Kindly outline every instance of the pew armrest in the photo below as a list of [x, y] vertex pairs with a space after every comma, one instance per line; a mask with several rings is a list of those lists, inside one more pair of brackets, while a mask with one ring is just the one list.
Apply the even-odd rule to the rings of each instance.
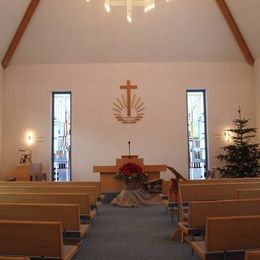
[[188, 222], [179, 222], [178, 225], [179, 227], [182, 231], [184, 235], [188, 235], [189, 233], [189, 229]]
[[205, 246], [205, 241], [192, 241], [192, 248], [196, 253], [198, 255], [203, 259], [206, 259], [207, 252]]
[[86, 235], [90, 228], [90, 224], [80, 224], [79, 230], [65, 230], [65, 238], [69, 240], [76, 238], [74, 239], [81, 239]]
[[78, 247], [74, 245], [73, 246], [69, 245], [67, 245], [63, 247], [63, 260], [70, 260], [74, 257], [78, 250]]
[[256, 251], [246, 251], [245, 254], [245, 260], [259, 260], [260, 258], [260, 251], [258, 250]]

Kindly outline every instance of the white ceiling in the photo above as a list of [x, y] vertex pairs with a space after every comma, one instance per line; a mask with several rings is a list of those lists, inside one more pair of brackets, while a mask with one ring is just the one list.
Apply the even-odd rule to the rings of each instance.
[[[126, 11], [124, 7], [114, 7], [109, 15], [104, 9], [104, 0], [91, 0], [90, 4], [83, 0], [41, 0], [31, 21], [13, 57], [11, 64], [45, 64], [107, 62], [160, 62], [183, 61], [211, 61], [246, 62], [232, 34], [217, 5], [215, 0], [172, 0], [168, 3], [164, 0], [156, 0], [156, 8], [150, 12], [145, 14], [140, 6], [133, 9], [133, 23], [129, 24], [126, 20]], [[255, 59], [260, 58], [260, 0], [226, 0], [237, 23]], [[2, 59], [25, 11], [31, 0], [0, 0], [0, 58]]]

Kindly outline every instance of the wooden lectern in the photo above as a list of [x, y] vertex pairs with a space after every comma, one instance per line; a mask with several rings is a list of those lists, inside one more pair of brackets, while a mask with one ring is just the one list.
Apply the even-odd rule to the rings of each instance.
[[27, 165], [19, 165], [15, 167], [5, 176], [5, 180], [25, 181], [40, 181], [45, 180], [46, 182], [46, 173], [43, 173], [42, 170], [42, 163], [31, 163]]
[[155, 179], [159, 179], [160, 177], [160, 172], [162, 171], [166, 171], [167, 169], [166, 165], [144, 165], [143, 158], [138, 158], [138, 156], [136, 155], [132, 155], [130, 156], [126, 155], [122, 155], [120, 159], [116, 159], [116, 165], [112, 166], [93, 166], [93, 172], [95, 172], [100, 173], [101, 189], [102, 193], [111, 192], [119, 192], [122, 190], [123, 186], [123, 182], [115, 179], [115, 175], [119, 170], [120, 167], [125, 164], [129, 162], [137, 164], [142, 167], [143, 171], [149, 175], [149, 180]]

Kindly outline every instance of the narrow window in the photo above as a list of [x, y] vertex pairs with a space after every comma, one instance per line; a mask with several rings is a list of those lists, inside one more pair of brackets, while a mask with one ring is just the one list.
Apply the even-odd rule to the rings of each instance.
[[205, 90], [187, 90], [187, 124], [188, 142], [189, 176], [190, 179], [202, 179], [206, 178], [207, 171], [208, 167], [207, 144], [207, 132], [206, 109]]
[[53, 92], [52, 95], [52, 170], [52, 181], [71, 181], [71, 92]]

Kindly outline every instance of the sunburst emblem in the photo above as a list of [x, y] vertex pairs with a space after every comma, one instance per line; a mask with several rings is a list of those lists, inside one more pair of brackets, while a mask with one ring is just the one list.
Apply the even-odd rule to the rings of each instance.
[[123, 123], [135, 123], [139, 121], [143, 118], [144, 114], [144, 110], [145, 110], [143, 101], [142, 101], [141, 97], [137, 97], [135, 93], [132, 98], [131, 94], [131, 90], [136, 89], [137, 89], [137, 85], [131, 85], [131, 84], [130, 80], [127, 80], [127, 85], [121, 86], [120, 85], [120, 89], [125, 89], [127, 93], [126, 92], [126, 97], [122, 94], [120, 98], [116, 98], [116, 102], [113, 103], [114, 105], [113, 109], [115, 118], [119, 121]]

